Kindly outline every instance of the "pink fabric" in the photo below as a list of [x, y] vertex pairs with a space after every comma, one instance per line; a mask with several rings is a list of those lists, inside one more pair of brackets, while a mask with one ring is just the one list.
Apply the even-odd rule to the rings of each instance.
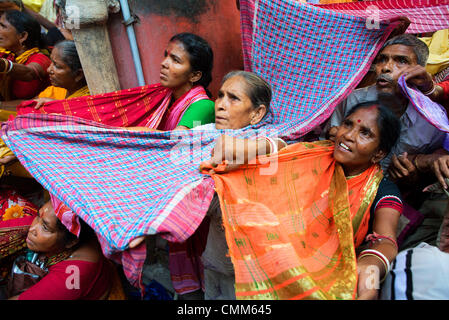
[[373, 19], [378, 19], [382, 21], [389, 20], [401, 16], [405, 16], [412, 22], [405, 33], [426, 33], [449, 28], [449, 0], [384, 0], [380, 1], [362, 1], [346, 3], [315, 5], [321, 8], [364, 18]]
[[[171, 109], [167, 110], [169, 102], [170, 102], [171, 94], [165, 98], [163, 103], [161, 104], [160, 109], [163, 111], [155, 111], [161, 116], [157, 118], [158, 122], [157, 124], [159, 130], [165, 130], [163, 131], [173, 130], [177, 126], [188, 107], [195, 102], [205, 99], [209, 99], [203, 87], [201, 86], [196, 86], [190, 90], [182, 96], [172, 105]], [[152, 126], [146, 125], [150, 128]]]
[[80, 222], [78, 216], [61, 201], [51, 194], [51, 200], [55, 213], [58, 218], [67, 229], [73, 234], [79, 237], [80, 231]]
[[206, 245], [208, 235], [210, 219], [206, 217], [192, 236], [183, 243], [177, 243], [169, 242], [169, 269], [173, 287], [178, 294], [184, 294], [200, 290], [204, 290], [204, 268], [201, 257]]

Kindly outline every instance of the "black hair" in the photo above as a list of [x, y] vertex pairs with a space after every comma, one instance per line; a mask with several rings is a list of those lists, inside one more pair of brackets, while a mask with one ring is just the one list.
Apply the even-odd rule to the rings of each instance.
[[206, 90], [212, 80], [213, 56], [213, 52], [208, 42], [199, 36], [191, 33], [181, 33], [173, 36], [170, 40], [170, 42], [179, 41], [183, 46], [189, 56], [189, 61], [193, 71], [201, 71], [202, 75], [201, 79], [194, 83], [194, 85], [202, 85]]
[[71, 248], [73, 249], [77, 248], [81, 245], [92, 239], [95, 235], [95, 231], [85, 222], [80, 218], [79, 217], [80, 227], [80, 232], [79, 237], [78, 237], [69, 231], [64, 225], [58, 217], [57, 220], [57, 229], [63, 233], [62, 244], [65, 246], [79, 239], [78, 243], [73, 247]]
[[55, 49], [59, 49], [61, 54], [61, 58], [64, 63], [70, 68], [73, 74], [76, 74], [82, 67], [81, 61], [78, 54], [76, 47], [75, 42], [71, 40], [63, 40], [65, 41], [58, 42], [55, 46], [53, 50]]
[[392, 149], [396, 144], [399, 139], [401, 129], [401, 125], [399, 120], [397, 116], [387, 107], [382, 104], [377, 100], [371, 101], [360, 103], [354, 106], [344, 118], [347, 118], [358, 110], [364, 108], [377, 107], [378, 112], [377, 123], [380, 135], [379, 140], [379, 149], [389, 154]]
[[388, 46], [395, 45], [404, 45], [412, 48], [413, 52], [414, 52], [417, 59], [417, 64], [422, 66], [426, 66], [429, 53], [429, 48], [425, 43], [415, 36], [410, 34], [401, 34], [390, 39], [386, 41], [380, 51], [380, 52]]
[[41, 27], [37, 20], [33, 17], [27, 13], [16, 10], [8, 10], [4, 12], [4, 13], [6, 19], [16, 30], [19, 34], [24, 32], [28, 32], [28, 36], [23, 44], [28, 50], [35, 47], [42, 48], [40, 49], [46, 48], [46, 44], [44, 38], [41, 33]]
[[235, 70], [237, 71], [232, 71], [226, 74], [223, 79], [222, 84], [232, 77], [238, 76], [242, 77], [245, 81], [247, 90], [246, 91], [247, 96], [249, 97], [252, 103], [254, 108], [256, 108], [263, 104], [267, 107], [266, 115], [269, 112], [272, 95], [272, 90], [270, 84], [260, 76], [254, 73], [240, 70]]

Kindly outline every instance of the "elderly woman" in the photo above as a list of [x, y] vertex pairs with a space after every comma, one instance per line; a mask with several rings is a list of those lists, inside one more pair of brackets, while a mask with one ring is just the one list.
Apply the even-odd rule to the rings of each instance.
[[[222, 207], [225, 202], [227, 210], [223, 215], [227, 244], [221, 235], [221, 257], [218, 250], [205, 250], [204, 259], [207, 254], [215, 260], [213, 277], [215, 298], [224, 298], [218, 293], [227, 293], [226, 299], [232, 298], [235, 292], [239, 298], [287, 299], [291, 298], [326, 299], [350, 298], [375, 299], [378, 294], [379, 283], [389, 271], [389, 264], [397, 254], [396, 229], [402, 206], [398, 189], [392, 182], [382, 178], [379, 162], [390, 150], [399, 137], [399, 122], [390, 110], [374, 102], [356, 106], [345, 119], [336, 134], [335, 147], [333, 142], [301, 143], [291, 145], [265, 160], [277, 161], [277, 172], [258, 176], [252, 168], [258, 168], [256, 164], [250, 164], [222, 177], [214, 174], [234, 170], [239, 166], [223, 168], [222, 162], [237, 158], [247, 163], [251, 160], [248, 154], [264, 154], [267, 146], [270, 153], [277, 153], [277, 146], [262, 141], [244, 140], [223, 136], [217, 142], [212, 160], [202, 165], [213, 175]], [[340, 290], [351, 283], [356, 292]], [[256, 268], [260, 272], [254, 281], [249, 278]], [[228, 246], [232, 265], [222, 250]], [[354, 252], [354, 247], [360, 252], [356, 263]], [[252, 189], [262, 184], [265, 189]], [[235, 291], [233, 285], [234, 275], [235, 270]], [[291, 275], [280, 277], [279, 273]], [[275, 181], [284, 181], [279, 186]], [[301, 281], [304, 276], [308, 283]], [[215, 243], [220, 238], [217, 233]], [[249, 212], [257, 213], [254, 217]], [[356, 267], [359, 272], [358, 282]]]
[[[268, 112], [271, 98], [271, 89], [269, 84], [254, 73], [242, 71], [234, 71], [227, 74], [224, 78], [215, 103], [215, 122], [193, 128], [193, 130], [206, 129], [239, 129], [259, 123]], [[208, 284], [207, 268], [203, 277], [203, 267], [200, 259], [207, 237], [213, 237], [213, 231], [207, 231], [207, 221], [199, 227], [197, 232], [185, 243], [180, 244], [174, 243], [169, 243], [170, 249], [170, 271], [174, 287], [181, 299], [202, 298], [201, 289], [204, 275], [206, 277], [206, 289], [212, 287]], [[209, 230], [221, 229], [221, 218], [211, 213]], [[135, 247], [143, 241], [143, 236], [129, 243], [131, 248]], [[215, 247], [208, 248], [211, 241], [207, 240], [206, 251], [214, 251]], [[259, 146], [268, 150], [269, 146], [261, 141]]]
[[83, 71], [81, 63], [74, 41], [66, 40], [58, 43], [51, 52], [51, 64], [47, 71], [49, 75], [51, 86], [50, 86], [39, 94], [35, 108], [39, 109], [44, 103], [55, 100], [61, 100], [90, 95], [86, 80]]
[[16, 259], [15, 265], [20, 268], [27, 264], [31, 267], [26, 270], [34, 270], [39, 279], [30, 287], [24, 286], [23, 281], [15, 281], [15, 277], [21, 276], [12, 272], [8, 288], [11, 300], [101, 300], [115, 298], [124, 296], [113, 265], [103, 256], [94, 232], [60, 201], [53, 198], [39, 210], [39, 214], [31, 224], [26, 241], [29, 252], [25, 256]]
[[[33, 112], [37, 109], [41, 108], [45, 103], [50, 101], [68, 99], [90, 95], [86, 82], [79, 57], [74, 42], [66, 40], [57, 44], [53, 50], [51, 56], [51, 64], [47, 69], [50, 79], [52, 85], [40, 93], [36, 100], [38, 104], [25, 104], [18, 107], [22, 113]], [[4, 143], [0, 140], [0, 165], [4, 166], [11, 163], [16, 158]], [[12, 167], [8, 168], [12, 176], [31, 177], [21, 165], [17, 163]], [[42, 108], [40, 112], [45, 112], [45, 108]]]
[[0, 109], [15, 110], [16, 105], [22, 101], [36, 97], [38, 93], [48, 86], [49, 82], [47, 70], [51, 62], [49, 58], [43, 53], [45, 48], [41, 35], [39, 23], [33, 18], [27, 14], [16, 10], [7, 10], [0, 18], [0, 47], [2, 48], [0, 62], [1, 83], [0, 90], [1, 98]]

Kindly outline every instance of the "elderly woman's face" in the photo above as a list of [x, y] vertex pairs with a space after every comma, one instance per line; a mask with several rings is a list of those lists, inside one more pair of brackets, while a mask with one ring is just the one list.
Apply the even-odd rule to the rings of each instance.
[[65, 248], [61, 245], [62, 241], [63, 233], [58, 227], [57, 222], [58, 218], [55, 214], [53, 207], [49, 200], [39, 211], [39, 215], [34, 219], [27, 236], [26, 242], [29, 249], [35, 252], [53, 254], [58, 253]]
[[4, 14], [0, 15], [0, 46], [6, 49], [14, 52], [22, 48], [21, 40], [23, 36], [19, 34], [14, 26], [9, 23]]
[[338, 129], [335, 140], [334, 159], [343, 166], [346, 175], [355, 175], [360, 173], [367, 169], [373, 164], [379, 162], [385, 155], [384, 151], [379, 150], [380, 136], [379, 128], [377, 124], [378, 110], [376, 106], [365, 108], [359, 109], [344, 120]]
[[239, 76], [235, 76], [230, 78], [224, 82], [218, 93], [218, 97], [215, 102], [215, 125], [216, 129], [240, 129], [252, 124], [256, 112], [250, 99], [246, 92], [246, 83], [245, 79]]
[[61, 50], [55, 47], [51, 54], [51, 64], [47, 70], [52, 86], [68, 89], [72, 88], [76, 86], [77, 80], [75, 75], [67, 64], [65, 64], [61, 57]]

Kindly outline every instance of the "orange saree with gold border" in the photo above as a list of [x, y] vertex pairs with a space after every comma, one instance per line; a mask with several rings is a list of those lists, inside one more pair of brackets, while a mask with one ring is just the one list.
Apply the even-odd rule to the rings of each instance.
[[[220, 201], [229, 253], [235, 268], [235, 287], [237, 299], [355, 299], [357, 290], [357, 272], [355, 248], [362, 242], [367, 232], [370, 206], [374, 198], [383, 175], [379, 167], [374, 165], [360, 175], [350, 178], [345, 177], [342, 167], [333, 159], [333, 144], [329, 140], [312, 143], [299, 143], [288, 146], [276, 155], [259, 158], [259, 164], [251, 164], [230, 173], [212, 175]], [[270, 166], [277, 169], [271, 174], [263, 174]], [[265, 164], [261, 164], [262, 158]]]

